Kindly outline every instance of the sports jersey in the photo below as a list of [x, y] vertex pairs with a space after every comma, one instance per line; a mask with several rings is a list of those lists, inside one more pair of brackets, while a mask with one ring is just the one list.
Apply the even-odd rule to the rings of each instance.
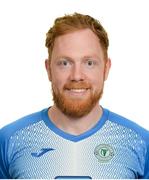
[[79, 135], [74, 135], [67, 133], [56, 127], [56, 125], [49, 119], [48, 112], [49, 107], [40, 111], [24, 117], [4, 127], [0, 131], [0, 178], [27, 179], [73, 179], [118, 179], [127, 178], [131, 179], [140, 178], [149, 178], [149, 132], [133, 122], [117, 114], [112, 112], [107, 109], [103, 108], [102, 116], [96, 124], [96, 125], [89, 130]]

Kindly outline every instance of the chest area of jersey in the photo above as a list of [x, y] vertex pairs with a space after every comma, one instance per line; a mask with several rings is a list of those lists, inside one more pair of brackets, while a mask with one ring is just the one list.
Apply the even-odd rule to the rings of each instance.
[[137, 175], [137, 171], [139, 171], [139, 166], [136, 154], [133, 150], [131, 146], [127, 146], [119, 140], [111, 141], [104, 137], [100, 138], [96, 137], [90, 140], [84, 140], [77, 142], [73, 142], [66, 140], [60, 141], [62, 140], [56, 141], [51, 139], [51, 141], [39, 141], [37, 144], [34, 140], [29, 144], [25, 144], [24, 147], [17, 148], [13, 156], [13, 160], [11, 164], [10, 172], [13, 176], [21, 178], [52, 178], [63, 176], [78, 176], [82, 177], [87, 176], [96, 179], [105, 178], [135, 178]]

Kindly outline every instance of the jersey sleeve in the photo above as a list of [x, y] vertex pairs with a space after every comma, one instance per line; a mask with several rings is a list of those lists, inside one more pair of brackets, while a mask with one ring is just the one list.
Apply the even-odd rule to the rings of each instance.
[[0, 179], [10, 179], [10, 177], [8, 172], [8, 168], [7, 155], [7, 143], [1, 130], [0, 131]]
[[147, 179], [149, 179], [149, 145], [148, 143], [148, 148], [146, 156], [146, 160], [144, 173], [144, 177], [142, 178]]

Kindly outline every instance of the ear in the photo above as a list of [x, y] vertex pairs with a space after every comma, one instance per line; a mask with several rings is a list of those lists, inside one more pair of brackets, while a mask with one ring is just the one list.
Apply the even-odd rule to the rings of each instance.
[[49, 81], [51, 81], [51, 74], [50, 61], [51, 60], [47, 59], [45, 61], [45, 66], [48, 76]]
[[109, 57], [106, 61], [105, 66], [104, 79], [106, 81], [108, 77], [111, 66], [111, 59]]

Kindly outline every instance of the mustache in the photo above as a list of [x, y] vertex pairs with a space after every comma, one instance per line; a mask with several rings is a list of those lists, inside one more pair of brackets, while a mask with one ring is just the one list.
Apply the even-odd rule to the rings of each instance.
[[91, 85], [89, 83], [85, 82], [70, 82], [64, 85], [64, 90], [77, 89], [91, 89]]

